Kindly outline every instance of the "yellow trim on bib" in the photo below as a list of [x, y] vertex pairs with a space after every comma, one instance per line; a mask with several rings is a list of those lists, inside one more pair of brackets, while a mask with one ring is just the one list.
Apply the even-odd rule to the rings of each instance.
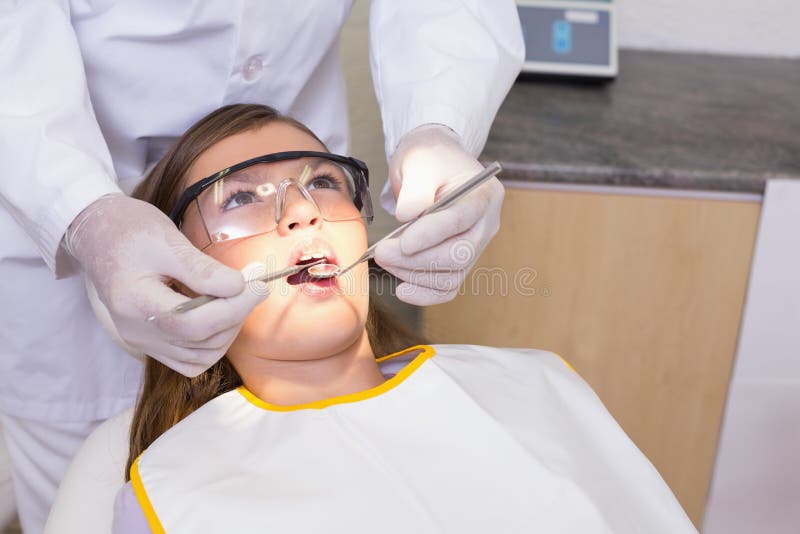
[[400, 384], [427, 360], [435, 354], [434, 348], [429, 345], [417, 345], [375, 360], [380, 363], [403, 355], [415, 350], [423, 351], [404, 367], [393, 377], [373, 388], [359, 392], [320, 400], [305, 404], [284, 406], [271, 404], [260, 399], [244, 386], [240, 386], [237, 390], [247, 401], [259, 408], [272, 411], [285, 412], [309, 409], [320, 409], [334, 405], [356, 402], [378, 396], [392, 389]]
[[133, 489], [139, 503], [143, 511], [149, 526], [154, 534], [165, 534], [165, 530], [162, 525], [154, 509], [141, 480], [138, 468], [138, 464], [140, 456], [133, 462], [130, 472], [130, 476]]
[[577, 372], [571, 364], [564, 358], [558, 354], [553, 352], [552, 354], [553, 354], [559, 358], [571, 371], [577, 374]]

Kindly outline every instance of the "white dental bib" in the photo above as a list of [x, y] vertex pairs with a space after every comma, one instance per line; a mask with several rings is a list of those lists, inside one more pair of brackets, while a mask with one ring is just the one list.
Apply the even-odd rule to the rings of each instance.
[[413, 357], [393, 378], [371, 390], [295, 407], [269, 406], [243, 388], [216, 397], [155, 441], [138, 459], [131, 470], [133, 487], [154, 532], [184, 533], [373, 533], [435, 534], [448, 533], [692, 533], [697, 532], [655, 469], [623, 432], [587, 384], [555, 355], [543, 351], [460, 345], [416, 346], [379, 360], [383, 368]]

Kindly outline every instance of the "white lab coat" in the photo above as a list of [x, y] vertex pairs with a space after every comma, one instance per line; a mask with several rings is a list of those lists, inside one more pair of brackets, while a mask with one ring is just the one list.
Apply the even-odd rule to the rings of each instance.
[[[588, 385], [554, 354], [530, 349], [509, 349], [468, 345], [421, 345], [378, 360], [382, 366], [413, 356], [394, 376], [374, 389], [294, 407], [276, 406], [262, 402], [243, 387], [213, 399], [160, 437], [133, 463], [131, 485], [153, 532], [202, 534], [222, 532], [363, 533], [369, 532], [431, 534], [455, 533], [696, 534], [696, 530], [657, 471], [623, 432]], [[115, 517], [116, 532], [132, 533], [131, 522]]]
[[[91, 315], [81, 284], [73, 278], [55, 283], [46, 265], [60, 276], [71, 273], [71, 264], [59, 246], [66, 227], [83, 208], [103, 194], [132, 189], [146, 171], [188, 126], [217, 107], [236, 102], [266, 103], [305, 122], [334, 152], [347, 152], [348, 132], [344, 77], [339, 64], [338, 36], [353, 0], [194, 1], [32, 0], [0, 3], [0, 160], [3, 164], [0, 192], [0, 285], [3, 303], [0, 319], [0, 411], [39, 420], [87, 420], [107, 417], [131, 403], [137, 387], [139, 363], [112, 344]], [[373, 0], [370, 19], [372, 73], [384, 123], [387, 153], [391, 153], [402, 135], [422, 123], [443, 123], [460, 134], [473, 155], [481, 151], [494, 115], [521, 66], [525, 50], [513, 0]]]

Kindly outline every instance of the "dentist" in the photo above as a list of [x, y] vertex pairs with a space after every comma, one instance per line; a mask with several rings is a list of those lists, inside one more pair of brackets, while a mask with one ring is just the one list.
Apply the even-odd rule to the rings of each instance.
[[[167, 218], [150, 205], [125, 196], [191, 123], [221, 105], [238, 102], [267, 103], [311, 126], [334, 153], [347, 153], [349, 140], [345, 86], [338, 45], [339, 33], [352, 6], [352, 0], [202, 2], [198, 0], [176, 2], [105, 0], [0, 0], [0, 158], [4, 169], [0, 184], [0, 342], [0, 416], [11, 458], [18, 510], [25, 533], [40, 533], [61, 476], [85, 437], [103, 420], [134, 403], [141, 374], [140, 362], [114, 343], [93, 315], [80, 272], [97, 292], [117, 332], [132, 353], [146, 353], [187, 376], [199, 375], [225, 353], [245, 317], [263, 297], [246, 290], [242, 275], [194, 249]], [[403, 222], [433, 203], [437, 190], [467, 178], [481, 168], [477, 159], [498, 108], [521, 67], [525, 50], [513, 0], [372, 0], [370, 18], [371, 73], [382, 116], [390, 175], [380, 201]], [[435, 232], [409, 232], [377, 249], [376, 262], [405, 281], [397, 295], [411, 304], [428, 305], [452, 299], [473, 263], [498, 228], [503, 189], [495, 178], [465, 201], [436, 214]], [[224, 297], [183, 316], [144, 321], [184, 300], [164, 283], [175, 278], [196, 292]], [[466, 244], [471, 254], [466, 259], [450, 254], [455, 244]]]

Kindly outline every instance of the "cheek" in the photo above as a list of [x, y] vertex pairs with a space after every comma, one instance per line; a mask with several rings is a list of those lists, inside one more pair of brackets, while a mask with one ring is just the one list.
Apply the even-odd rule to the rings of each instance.
[[255, 262], [264, 262], [268, 255], [266, 247], [259, 247], [254, 237], [244, 240], [218, 243], [206, 250], [209, 255], [218, 261], [236, 270], [242, 270], [247, 266]]
[[341, 296], [351, 302], [353, 306], [359, 313], [359, 317], [366, 318], [366, 311], [369, 301], [370, 279], [369, 267], [367, 262], [363, 262], [355, 267], [339, 278], [339, 289]]
[[[237, 344], [243, 347], [248, 347], [248, 351], [252, 352], [256, 345], [268, 350], [270, 349], [270, 341], [274, 341], [278, 339], [279, 323], [286, 323], [285, 319], [279, 321], [277, 312], [279, 307], [275, 301], [270, 299], [274, 296], [273, 294], [251, 312], [245, 320], [239, 333], [236, 340]], [[289, 326], [284, 324], [283, 327]], [[230, 348], [234, 349], [235, 345]]]
[[[339, 278], [340, 290], [343, 296], [351, 300], [354, 305], [359, 311], [363, 310], [363, 316], [365, 321], [369, 297], [370, 279], [368, 262], [364, 261], [356, 266]], [[368, 245], [366, 229], [363, 223], [359, 222], [341, 224], [353, 224], [354, 230], [345, 234], [345, 238], [339, 241], [337, 249], [340, 251], [338, 260], [341, 266], [349, 265], [364, 253]]]

